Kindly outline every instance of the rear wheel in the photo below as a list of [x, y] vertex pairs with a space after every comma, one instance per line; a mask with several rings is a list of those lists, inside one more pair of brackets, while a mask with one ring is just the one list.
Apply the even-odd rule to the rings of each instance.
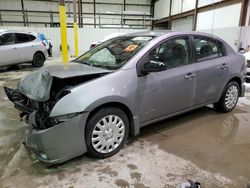
[[108, 107], [100, 110], [91, 117], [86, 126], [86, 142], [88, 153], [91, 156], [97, 158], [104, 158], [109, 157], [119, 152], [119, 151], [124, 145], [127, 139], [129, 131], [129, 121], [125, 113], [121, 109], [112, 107]]
[[34, 58], [33, 56], [32, 66], [35, 67], [42, 67], [44, 65], [45, 59], [44, 55], [40, 52], [36, 52], [38, 53], [35, 53]]
[[218, 103], [215, 103], [214, 105], [216, 109], [222, 112], [228, 112], [232, 111], [235, 107], [237, 103], [239, 96], [239, 94], [240, 92], [238, 83], [234, 81], [230, 81], [225, 88], [221, 97]]

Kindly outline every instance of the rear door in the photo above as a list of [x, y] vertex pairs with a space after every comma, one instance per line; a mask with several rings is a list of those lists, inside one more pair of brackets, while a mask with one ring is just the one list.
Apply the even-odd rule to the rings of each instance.
[[226, 51], [223, 45], [223, 43], [215, 39], [206, 36], [194, 35], [193, 38], [193, 43], [194, 53], [196, 61], [197, 79], [197, 88], [195, 104], [198, 105], [217, 101], [220, 96], [224, 86], [229, 78], [230, 74], [229, 63], [229, 59], [226, 55]]
[[14, 34], [12, 33], [3, 33], [0, 37], [0, 55], [1, 59], [0, 60], [0, 66], [9, 65], [17, 63], [19, 63], [20, 59], [20, 54], [17, 50], [17, 46], [16, 46], [14, 38]]
[[32, 60], [33, 58], [34, 53], [34, 49], [35, 47], [33, 42], [31, 41], [35, 39], [35, 37], [33, 36], [34, 38], [31, 38], [32, 34], [31, 37], [29, 34], [21, 33], [15, 33], [16, 42], [16, 46], [17, 50], [21, 55], [20, 60], [23, 62], [28, 62]]

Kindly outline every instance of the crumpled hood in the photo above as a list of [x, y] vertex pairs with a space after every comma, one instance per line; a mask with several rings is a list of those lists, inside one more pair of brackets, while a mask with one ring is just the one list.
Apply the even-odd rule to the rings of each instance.
[[95, 67], [90, 66], [78, 63], [71, 62], [65, 65], [52, 65], [48, 67], [47, 68], [50, 73], [53, 77], [62, 78], [66, 78], [80, 76], [94, 74], [107, 73], [112, 72], [112, 71], [101, 68]]
[[47, 101], [50, 97], [50, 92], [52, 84], [53, 78], [54, 77], [61, 79], [63, 79], [81, 76], [108, 73], [112, 72], [112, 71], [100, 68], [90, 66], [78, 63], [74, 63], [72, 62], [67, 65], [54, 65], [46, 67], [43, 68], [33, 72], [28, 75], [22, 79], [21, 79], [17, 85], [17, 90], [22, 94], [29, 98], [29, 99], [41, 102]]

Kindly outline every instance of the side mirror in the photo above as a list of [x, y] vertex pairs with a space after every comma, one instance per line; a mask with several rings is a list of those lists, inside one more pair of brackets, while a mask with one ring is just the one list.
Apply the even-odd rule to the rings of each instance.
[[145, 63], [144, 63], [142, 67], [142, 72], [143, 74], [147, 74], [151, 72], [157, 72], [161, 71], [166, 70], [166, 66], [163, 62], [157, 61], [150, 61]]

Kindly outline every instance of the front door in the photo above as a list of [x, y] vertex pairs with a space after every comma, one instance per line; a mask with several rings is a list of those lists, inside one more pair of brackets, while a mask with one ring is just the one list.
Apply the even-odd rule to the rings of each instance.
[[0, 36], [0, 58], [1, 56], [0, 62], [0, 66], [10, 65], [13, 64], [18, 63], [18, 62], [20, 58], [20, 54], [17, 50], [17, 48], [14, 39], [14, 34], [12, 33], [5, 33]]
[[160, 44], [154, 48], [144, 57], [142, 61], [160, 61], [166, 65], [166, 70], [159, 72], [149, 74], [138, 78], [139, 88], [141, 96], [139, 102], [140, 120], [142, 124], [161, 117], [192, 107], [194, 104], [196, 88], [196, 75], [195, 66], [192, 61], [191, 54], [191, 48], [189, 36], [181, 36], [179, 37], [170, 39]]

